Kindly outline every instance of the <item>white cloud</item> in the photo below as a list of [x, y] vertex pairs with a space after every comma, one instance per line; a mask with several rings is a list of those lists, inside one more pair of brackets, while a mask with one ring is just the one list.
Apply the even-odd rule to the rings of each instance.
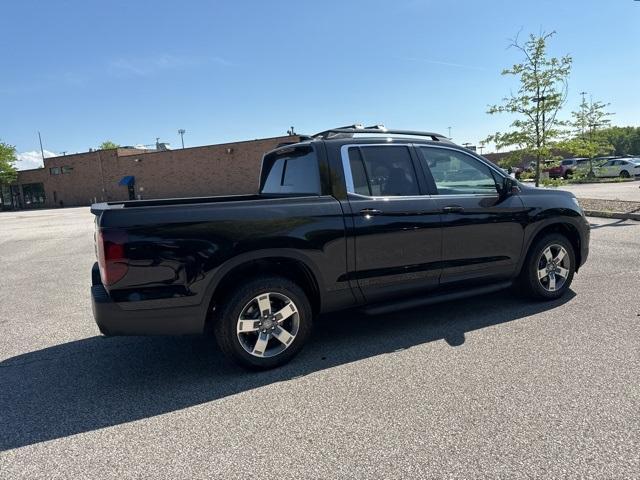
[[[15, 165], [18, 170], [24, 170], [38, 168], [43, 167], [42, 155], [40, 151], [29, 151], [16, 154], [18, 160]], [[44, 154], [45, 158], [53, 157], [58, 155], [57, 153], [46, 150], [44, 150]]]
[[163, 71], [190, 68], [213, 64], [220, 66], [230, 66], [232, 63], [221, 57], [204, 57], [180, 56], [169, 54], [163, 54], [154, 57], [140, 58], [118, 58], [109, 62], [108, 66], [108, 70], [110, 74], [116, 77], [147, 76]]

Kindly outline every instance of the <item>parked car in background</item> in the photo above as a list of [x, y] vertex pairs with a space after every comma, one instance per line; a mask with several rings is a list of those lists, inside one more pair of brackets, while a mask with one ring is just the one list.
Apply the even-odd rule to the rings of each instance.
[[628, 158], [617, 158], [609, 160], [600, 166], [594, 169], [597, 177], [613, 177], [630, 178], [640, 175], [640, 158], [634, 158], [630, 157]]
[[571, 158], [569, 159], [563, 159], [558, 166], [551, 167], [544, 170], [549, 173], [549, 178], [571, 178], [576, 172], [580, 171], [585, 173], [589, 171], [589, 158]]
[[601, 166], [605, 163], [610, 160], [613, 160], [619, 158], [624, 158], [621, 156], [602, 156], [600, 157], [596, 157], [593, 159], [594, 165]]

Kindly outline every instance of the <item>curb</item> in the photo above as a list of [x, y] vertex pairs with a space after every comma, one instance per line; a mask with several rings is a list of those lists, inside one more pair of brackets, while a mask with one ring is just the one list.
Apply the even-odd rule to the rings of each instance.
[[632, 213], [612, 212], [604, 211], [588, 210], [584, 210], [585, 217], [586, 216], [616, 219], [621, 219], [625, 220], [629, 219], [631, 220], [640, 221], [640, 213]]

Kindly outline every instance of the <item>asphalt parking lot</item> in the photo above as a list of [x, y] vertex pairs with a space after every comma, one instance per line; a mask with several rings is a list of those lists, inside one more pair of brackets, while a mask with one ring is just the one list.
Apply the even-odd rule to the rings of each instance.
[[382, 316], [336, 315], [318, 322], [312, 342], [289, 366], [264, 373], [248, 373], [224, 361], [209, 339], [194, 337], [168, 338], [102, 338], [92, 320], [89, 298], [89, 271], [93, 261], [92, 218], [87, 208], [61, 210], [0, 213], [0, 478], [383, 478], [572, 477], [639, 478], [640, 462], [640, 222], [594, 219], [590, 259], [574, 280], [571, 294], [554, 303], [530, 303], [506, 293]]
[[634, 181], [605, 183], [592, 183], [564, 185], [560, 188], [571, 192], [579, 198], [587, 198], [609, 200], [614, 200], [633, 201], [640, 202], [640, 179]]

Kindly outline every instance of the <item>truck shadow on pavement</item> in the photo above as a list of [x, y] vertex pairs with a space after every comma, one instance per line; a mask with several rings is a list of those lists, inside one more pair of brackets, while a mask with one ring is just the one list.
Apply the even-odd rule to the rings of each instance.
[[443, 340], [453, 347], [463, 344], [467, 332], [502, 324], [550, 310], [571, 300], [575, 295], [571, 290], [564, 298], [554, 302], [534, 303], [515, 298], [507, 292], [451, 303], [377, 316], [346, 312], [318, 320], [312, 341], [292, 362], [278, 369], [259, 373], [244, 371], [224, 359], [210, 337], [92, 337], [16, 356], [0, 363], [0, 451], [11, 449], [155, 416], [208, 402], [235, 394], [374, 356], [409, 348], [429, 342]]

